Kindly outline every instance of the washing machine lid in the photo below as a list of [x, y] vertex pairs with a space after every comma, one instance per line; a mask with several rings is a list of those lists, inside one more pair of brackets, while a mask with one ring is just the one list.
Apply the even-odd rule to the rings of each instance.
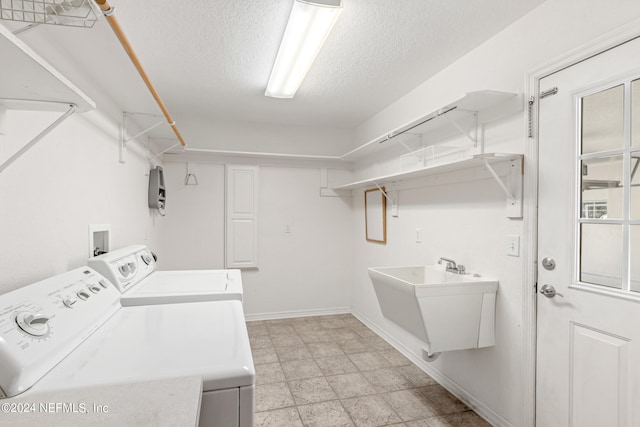
[[174, 271], [156, 271], [146, 277], [122, 296], [121, 300], [122, 306], [129, 306], [155, 304], [208, 301], [233, 300], [242, 301], [243, 295], [242, 280], [240, 270], [233, 269], [229, 270], [196, 270]]
[[37, 392], [113, 384], [125, 383], [186, 376], [201, 376], [203, 380], [203, 390], [207, 391], [251, 385], [255, 384], [255, 372], [242, 307], [240, 301], [219, 301], [182, 304], [154, 305], [122, 308], [79, 347], [41, 380], [33, 386], [30, 392]]

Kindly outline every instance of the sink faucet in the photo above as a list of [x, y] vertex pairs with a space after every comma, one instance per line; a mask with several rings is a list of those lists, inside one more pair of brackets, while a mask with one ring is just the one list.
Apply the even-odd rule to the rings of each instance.
[[446, 261], [447, 263], [446, 267], [446, 271], [449, 272], [460, 274], [465, 274], [465, 267], [462, 265], [457, 265], [457, 264], [454, 260], [443, 257], [440, 257], [439, 261], [438, 259], [438, 264], [442, 264], [442, 261]]

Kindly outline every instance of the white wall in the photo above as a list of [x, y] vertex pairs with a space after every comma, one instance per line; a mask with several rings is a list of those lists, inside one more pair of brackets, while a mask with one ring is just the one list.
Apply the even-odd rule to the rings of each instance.
[[352, 141], [353, 130], [321, 127], [295, 126], [285, 126], [278, 124], [247, 122], [220, 121], [210, 117], [187, 116], [180, 118], [180, 126], [188, 143], [190, 148], [235, 151], [240, 151], [337, 156], [344, 154]]
[[639, 17], [640, 4], [635, 0], [614, 0], [605, 3], [597, 0], [547, 0], [546, 2], [500, 33], [466, 55], [358, 127], [355, 132], [354, 146], [364, 143], [425, 114], [430, 113], [472, 91], [488, 89], [523, 93], [527, 73], [576, 48]]
[[183, 185], [186, 174], [186, 163], [167, 162], [163, 165], [167, 198], [166, 203], [166, 216], [159, 219], [160, 233], [157, 247], [151, 249], [158, 254], [158, 267], [165, 270], [190, 269], [224, 269], [224, 221], [225, 213], [224, 196], [225, 186], [224, 165], [198, 164], [191, 170], [197, 177], [198, 185]]
[[[352, 266], [350, 198], [320, 197], [320, 169], [262, 165], [260, 170], [259, 185], [258, 230], [259, 270], [243, 270], [243, 282], [245, 294], [244, 309], [248, 317], [271, 316], [289, 316], [299, 313], [324, 312], [349, 309]], [[162, 269], [224, 268], [224, 165], [199, 163], [196, 168], [199, 186], [184, 186], [186, 167], [185, 163], [165, 163], [165, 176], [167, 191], [167, 216], [160, 220], [160, 236], [158, 252]], [[290, 226], [291, 234], [284, 233], [286, 223]]]
[[[143, 152], [132, 143], [125, 164], [118, 163], [118, 128], [95, 111], [72, 116], [0, 174], [0, 292], [5, 292], [87, 264], [89, 247], [88, 224], [111, 224], [112, 248], [138, 243], [154, 244], [156, 237], [156, 215], [147, 207], [148, 165]], [[8, 110], [0, 137], [0, 163], [7, 158], [60, 115], [59, 113], [15, 111]]]
[[[505, 219], [504, 199], [495, 183], [487, 179], [473, 182], [441, 185], [401, 191], [399, 195], [399, 218], [388, 218], [388, 245], [365, 243], [362, 194], [354, 195], [354, 267], [352, 305], [354, 310], [417, 356], [422, 348], [418, 340], [383, 318], [366, 270], [372, 266], [403, 265], [432, 263], [439, 256], [454, 258], [470, 270], [499, 278], [500, 282], [496, 312], [496, 345], [492, 348], [445, 353], [430, 366], [482, 405], [481, 411], [499, 425], [525, 425], [529, 420], [523, 420], [522, 355], [522, 308], [525, 259], [506, 256], [507, 235], [524, 235], [523, 221]], [[528, 73], [561, 55], [640, 16], [640, 2], [623, 0], [603, 3], [595, 0], [549, 0], [517, 22], [361, 125], [356, 131], [355, 144], [364, 143], [459, 98], [466, 92], [486, 89], [524, 93]], [[484, 133], [488, 151], [524, 153], [526, 140], [524, 114], [490, 125]], [[423, 230], [424, 244], [414, 243], [416, 227]]]

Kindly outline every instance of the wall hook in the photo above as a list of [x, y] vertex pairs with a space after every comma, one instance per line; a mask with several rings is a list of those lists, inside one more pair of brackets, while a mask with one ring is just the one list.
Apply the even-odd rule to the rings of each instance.
[[198, 181], [197, 177], [193, 171], [193, 164], [189, 163], [186, 163], [186, 173], [184, 181], [184, 185], [193, 185], [197, 186], [198, 185]]

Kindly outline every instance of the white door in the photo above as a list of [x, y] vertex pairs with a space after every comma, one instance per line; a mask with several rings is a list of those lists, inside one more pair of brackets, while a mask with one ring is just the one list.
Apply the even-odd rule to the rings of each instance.
[[258, 268], [258, 184], [259, 166], [253, 165], [226, 165], [226, 189], [225, 193], [226, 213], [225, 242], [225, 268]]
[[544, 78], [540, 84], [541, 94], [557, 86], [557, 93], [540, 99], [539, 140], [539, 186], [536, 420], [537, 427], [591, 427], [640, 426], [640, 167], [640, 39], [636, 39]]

